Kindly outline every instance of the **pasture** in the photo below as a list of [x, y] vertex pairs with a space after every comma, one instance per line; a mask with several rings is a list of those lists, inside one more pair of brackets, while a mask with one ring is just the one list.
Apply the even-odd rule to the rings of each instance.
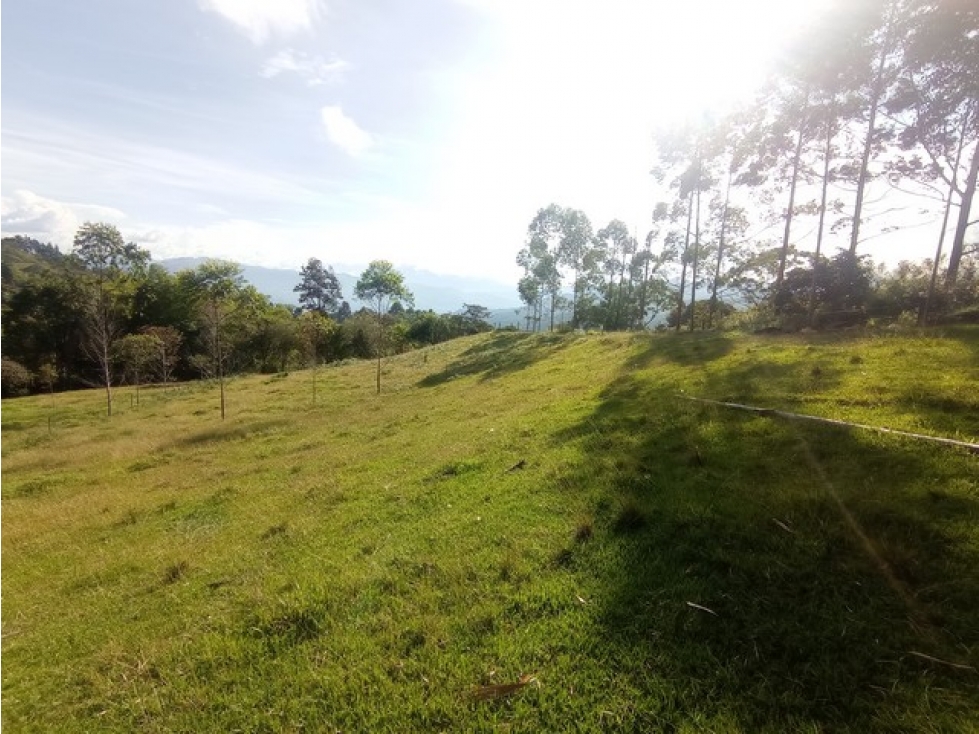
[[688, 402], [682, 395], [733, 401], [979, 442], [979, 330], [967, 327], [902, 334], [867, 333], [827, 336], [485, 334], [394, 357], [385, 362], [384, 393], [375, 395], [370, 361], [331, 366], [312, 371], [236, 378], [228, 385], [228, 420], [219, 420], [217, 387], [203, 383], [144, 389], [137, 408], [127, 387], [116, 390], [116, 414], [107, 420], [98, 390], [4, 401], [2, 418], [3, 726], [8, 732], [401, 731], [968, 732], [979, 727], [979, 455], [906, 438], [759, 416]]

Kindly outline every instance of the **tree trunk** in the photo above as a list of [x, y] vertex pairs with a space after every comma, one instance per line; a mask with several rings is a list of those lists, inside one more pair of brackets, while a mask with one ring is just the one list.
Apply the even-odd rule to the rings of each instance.
[[722, 210], [722, 214], [717, 257], [708, 314], [707, 327], [710, 328], [713, 326], [713, 319], [717, 306], [717, 298], [718, 284], [720, 277], [726, 237], [726, 232], [732, 176], [732, 172], [730, 169], [726, 186], [725, 198]]
[[574, 278], [572, 296], [572, 328], [577, 329], [579, 324], [578, 305], [579, 273], [579, 270], [576, 264], [574, 271]]
[[687, 254], [689, 246], [693, 211], [693, 192], [691, 192], [688, 204], [688, 214], [685, 238], [684, 247], [681, 257], [681, 276], [679, 288], [677, 311], [677, 321], [675, 329], [678, 333], [681, 328], [684, 301], [685, 281], [687, 265]]
[[654, 233], [651, 231], [646, 238], [646, 242], [644, 268], [640, 290], [636, 328], [641, 329], [645, 329], [646, 300], [648, 284], [651, 255], [651, 240]]
[[108, 376], [106, 376], [106, 382], [105, 387], [106, 391], [107, 411], [107, 417], [112, 417], [112, 400], [111, 385]]
[[623, 329], [624, 319], [624, 310], [626, 294], [624, 276], [628, 254], [625, 248], [625, 244], [623, 244], [622, 260], [620, 265], [618, 286], [617, 291], [617, 303], [615, 311], [615, 326], [616, 330]]
[[871, 88], [871, 103], [858, 180], [849, 252], [855, 255], [858, 245], [862, 211], [865, 189], [876, 124], [876, 118], [883, 93], [885, 64], [890, 48], [893, 31], [891, 17], [884, 19], [887, 28], [880, 52], [876, 71]]
[[220, 335], [220, 319], [216, 323], [216, 343], [217, 367], [219, 380], [220, 402], [220, 409], [221, 421], [225, 420], [226, 412], [225, 392], [223, 362], [223, 353]]
[[816, 245], [815, 251], [812, 263], [808, 310], [808, 321], [811, 329], [814, 325], [816, 302], [816, 274], [821, 254], [821, 247], [824, 234], [824, 229], [828, 191], [828, 182], [830, 163], [832, 151], [832, 141], [835, 132], [832, 120], [827, 120], [826, 139], [824, 153], [824, 167], [821, 186], [821, 195]]
[[794, 203], [800, 166], [801, 156], [804, 138], [805, 122], [801, 121], [799, 128], [797, 142], [793, 159], [788, 206], [786, 217], [782, 246], [780, 254], [775, 286], [774, 290], [776, 294], [780, 291], [783, 282], [790, 240], [791, 227], [794, 211]]
[[700, 181], [698, 177], [698, 186], [696, 194], [695, 234], [693, 259], [691, 277], [691, 307], [690, 332], [694, 332], [696, 320], [695, 313], [696, 300], [697, 278], [699, 261], [700, 241], [700, 208], [701, 198]]
[[376, 391], [379, 395], [381, 391], [381, 354], [379, 349], [378, 351], [376, 363]]
[[946, 274], [945, 283], [946, 289], [950, 291], [954, 287], [964, 249], [965, 234], [969, 224], [970, 213], [979, 175], [979, 141], [977, 141], [973, 154], [969, 173], [965, 183], [956, 227], [951, 249], [949, 255], [949, 262]]
[[931, 306], [935, 293], [939, 268], [951, 209], [953, 196], [955, 191], [955, 180], [963, 151], [966, 136], [969, 125], [971, 115], [967, 115], [957, 148], [954, 166], [952, 170], [952, 181], [946, 198], [942, 223], [931, 274], [928, 291], [920, 314], [919, 325], [927, 325]]
[[312, 391], [313, 405], [315, 406], [317, 402], [317, 381], [318, 361], [318, 357], [314, 355], [313, 359], [312, 378]]

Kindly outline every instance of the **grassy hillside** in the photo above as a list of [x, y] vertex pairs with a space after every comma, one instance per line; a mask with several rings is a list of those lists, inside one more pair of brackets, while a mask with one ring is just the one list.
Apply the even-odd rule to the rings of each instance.
[[105, 420], [97, 392], [7, 400], [3, 406], [3, 723], [5, 731], [678, 731], [888, 731], [965, 732], [979, 727], [979, 456], [887, 435], [761, 417], [687, 402], [681, 394], [743, 402], [979, 441], [979, 329], [936, 334], [818, 337], [483, 335], [408, 354], [387, 362], [384, 394], [375, 397], [370, 363], [320, 369], [314, 406], [310, 372], [240, 379], [229, 386], [229, 420], [219, 421], [216, 389], [202, 384], [143, 392], [143, 402]]

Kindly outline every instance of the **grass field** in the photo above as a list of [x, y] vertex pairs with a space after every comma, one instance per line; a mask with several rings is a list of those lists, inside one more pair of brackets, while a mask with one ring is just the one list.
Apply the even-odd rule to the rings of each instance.
[[228, 388], [228, 421], [219, 421], [216, 387], [200, 384], [144, 391], [138, 408], [118, 389], [116, 415], [106, 420], [98, 391], [4, 401], [2, 425], [3, 731], [312, 731], [979, 732], [979, 455], [896, 436], [756, 416], [684, 401], [679, 394], [740, 402], [973, 441], [979, 440], [979, 329], [923, 333], [795, 337], [484, 334], [393, 358], [385, 364], [384, 394], [375, 396], [370, 362], [319, 369], [315, 406], [310, 371], [235, 379]]

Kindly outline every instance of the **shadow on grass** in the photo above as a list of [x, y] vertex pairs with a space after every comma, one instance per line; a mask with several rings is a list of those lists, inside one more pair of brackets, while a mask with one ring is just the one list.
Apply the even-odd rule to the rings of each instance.
[[[963, 485], [976, 469], [975, 459], [962, 453], [826, 427], [803, 426], [678, 401], [666, 390], [625, 374], [609, 386], [596, 410], [579, 425], [555, 437], [556, 442], [581, 441], [589, 459], [561, 480], [564, 487], [602, 479], [611, 491], [595, 506], [595, 538], [584, 548], [581, 569], [593, 568], [595, 577], [582, 581], [597, 589], [603, 605], [599, 617], [612, 665], [637, 691], [633, 729], [672, 731], [696, 722], [734, 722], [743, 731], [854, 730], [958, 730], [979, 708], [979, 632], [974, 611], [979, 607], [979, 559], [974, 538], [979, 521], [979, 505]], [[959, 670], [912, 653], [973, 666]]]
[[951, 437], [961, 436], [968, 440], [979, 440], [979, 396], [975, 396], [970, 400], [934, 395], [920, 395], [910, 391], [898, 398], [898, 404], [924, 421], [935, 434]]
[[569, 334], [533, 334], [522, 332], [502, 332], [469, 348], [454, 361], [438, 372], [426, 376], [417, 384], [422, 387], [433, 387], [461, 377], [480, 375], [482, 380], [492, 379], [522, 370], [571, 345], [577, 336]]
[[655, 359], [660, 358], [683, 365], [702, 365], [729, 354], [735, 346], [735, 341], [730, 335], [710, 333], [670, 333], [666, 334], [658, 334], [648, 337], [648, 346], [634, 359], [634, 367], [646, 367]]
[[223, 423], [215, 427], [189, 434], [174, 441], [171, 447], [192, 447], [221, 442], [245, 439], [273, 432], [291, 423], [289, 421], [281, 420], [267, 420], [241, 424], [231, 424]]
[[979, 325], [954, 325], [950, 326], [935, 327], [937, 335], [960, 342], [972, 351], [977, 359], [979, 359]]

